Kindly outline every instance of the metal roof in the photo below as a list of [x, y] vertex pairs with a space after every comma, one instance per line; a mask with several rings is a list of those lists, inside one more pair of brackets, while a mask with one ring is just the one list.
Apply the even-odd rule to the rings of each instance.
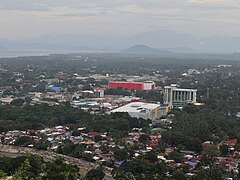
[[141, 112], [143, 110], [153, 110], [161, 106], [158, 104], [147, 103], [139, 102], [132, 102], [130, 103], [115, 109], [109, 112], [112, 112], [110, 113], [119, 112]]

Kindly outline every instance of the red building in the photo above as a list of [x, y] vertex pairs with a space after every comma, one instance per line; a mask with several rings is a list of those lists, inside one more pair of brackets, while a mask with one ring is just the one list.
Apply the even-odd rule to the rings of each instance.
[[155, 83], [153, 82], [144, 82], [146, 83], [140, 82], [109, 82], [108, 84], [108, 88], [110, 89], [114, 89], [121, 88], [125, 90], [125, 89], [130, 90], [135, 90], [139, 91], [146, 90], [154, 90], [155, 88]]

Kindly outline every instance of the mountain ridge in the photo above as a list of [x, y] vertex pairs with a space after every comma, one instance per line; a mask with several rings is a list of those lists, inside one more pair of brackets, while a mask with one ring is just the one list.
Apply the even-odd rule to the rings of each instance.
[[170, 30], [159, 30], [155, 31], [152, 31], [140, 33], [131, 36], [117, 37], [106, 35], [101, 36], [99, 35], [83, 35], [79, 34], [49, 35], [32, 38], [19, 41], [13, 40], [0, 39], [0, 45], [1, 49], [15, 49], [26, 50], [33, 49], [60, 50], [77, 50], [81, 51], [84, 50], [95, 51], [93, 50], [102, 51], [120, 51], [135, 44], [144, 44], [158, 49], [176, 52], [185, 53], [229, 53], [240, 52], [240, 37], [234, 36], [224, 36], [218, 35], [207, 37], [199, 37], [185, 33], [181, 33]]
[[125, 54], [154, 54], [152, 55], [157, 54], [171, 54], [173, 53], [167, 50], [163, 50], [150, 47], [146, 45], [141, 44], [137, 44], [135, 45], [134, 45], [126, 49], [120, 51], [120, 53]]

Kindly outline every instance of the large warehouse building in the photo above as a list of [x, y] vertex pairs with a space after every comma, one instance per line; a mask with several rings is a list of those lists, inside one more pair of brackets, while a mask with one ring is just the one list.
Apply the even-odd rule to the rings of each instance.
[[127, 112], [131, 117], [147, 119], [155, 120], [160, 118], [160, 117], [164, 116], [168, 113], [169, 109], [167, 105], [162, 105], [150, 103], [138, 102], [132, 102], [130, 103], [125, 105], [117, 108], [111, 111], [110, 112], [110, 113], [123, 112]]
[[129, 82], [119, 81], [121, 82], [117, 81], [119, 82], [109, 82], [108, 84], [108, 88], [111, 89], [115, 89], [120, 88], [130, 90], [142, 91], [145, 90], [155, 90], [155, 83], [151, 81], [143, 82]]
[[164, 89], [164, 103], [166, 103], [170, 105], [172, 107], [181, 107], [188, 103], [195, 103], [198, 101], [196, 100], [197, 94], [197, 90], [195, 89], [187, 89], [177, 88], [179, 87], [175, 84], [171, 84], [171, 86], [165, 86]]

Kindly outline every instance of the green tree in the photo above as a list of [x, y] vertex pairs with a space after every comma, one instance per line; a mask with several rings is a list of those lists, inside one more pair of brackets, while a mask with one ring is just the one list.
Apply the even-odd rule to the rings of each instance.
[[150, 140], [150, 136], [147, 134], [142, 134], [141, 136], [140, 134], [139, 141], [144, 144], [145, 144]]
[[22, 99], [14, 99], [10, 104], [13, 106], [23, 106], [23, 105], [25, 101]]
[[30, 104], [32, 100], [30, 97], [26, 97], [25, 100], [26, 104], [29, 105], [30, 105]]
[[169, 154], [169, 158], [174, 160], [178, 163], [182, 162], [183, 160], [183, 154], [179, 153], [181, 152], [174, 151]]
[[33, 177], [34, 177], [34, 176], [33, 172], [29, 171], [31, 170], [31, 166], [29, 161], [30, 160], [26, 159], [25, 160], [22, 164], [20, 168], [15, 172], [13, 176], [13, 180], [25, 179], [29, 179]]
[[47, 164], [47, 171], [45, 177], [45, 178], [50, 179], [67, 180], [73, 180], [78, 178], [79, 174], [78, 175], [79, 170], [78, 168], [70, 164], [66, 164], [62, 158], [58, 156], [55, 160]]
[[114, 155], [115, 159], [116, 159], [120, 161], [125, 160], [129, 158], [128, 153], [126, 149], [122, 149], [116, 148], [114, 151]]
[[229, 150], [228, 151], [229, 147], [228, 145], [221, 145], [220, 147], [220, 151], [222, 156], [226, 156], [228, 154]]
[[172, 174], [174, 180], [185, 180], [186, 178], [185, 173], [184, 175], [183, 171], [179, 170], [175, 170]]
[[220, 155], [220, 151], [218, 149], [215, 145], [210, 145], [206, 147], [205, 147], [202, 152], [202, 159], [203, 163], [207, 165], [209, 164], [213, 164], [213, 160], [215, 156], [216, 157]]
[[211, 166], [210, 169], [207, 174], [207, 180], [218, 180], [223, 178], [223, 172], [221, 168], [217, 166], [213, 165], [215, 166]]
[[6, 173], [1, 170], [0, 171], [0, 178], [2, 179], [6, 179], [7, 175]]
[[85, 180], [103, 180], [105, 176], [105, 174], [101, 168], [99, 166], [98, 168], [90, 170], [91, 171], [88, 171], [84, 179]]
[[27, 136], [23, 136], [19, 137], [15, 142], [14, 145], [19, 146], [27, 146], [33, 143], [33, 141], [31, 137]]
[[152, 151], [146, 153], [145, 158], [148, 160], [152, 163], [153, 163], [157, 162], [158, 158], [157, 160], [157, 153], [156, 152], [152, 150]]

